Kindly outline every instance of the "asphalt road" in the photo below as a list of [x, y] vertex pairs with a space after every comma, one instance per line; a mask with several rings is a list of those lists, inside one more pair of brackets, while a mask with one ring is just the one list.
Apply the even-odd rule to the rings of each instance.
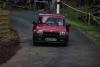
[[22, 42], [21, 44], [22, 48], [6, 63], [0, 66], [1, 67], [100, 67], [100, 52], [92, 41], [89, 39], [78, 30], [73, 27], [71, 28], [70, 33], [70, 39], [67, 47], [56, 47], [51, 45], [56, 45], [54, 44], [49, 44], [49, 46], [44, 46], [44, 45], [47, 45], [47, 44], [43, 44], [43, 45], [43, 46], [37, 46], [32, 46], [32, 20], [36, 18], [34, 17], [37, 13], [38, 12], [28, 11], [13, 11], [11, 14], [10, 19], [11, 17], [11, 24], [13, 28], [17, 30], [20, 36]]

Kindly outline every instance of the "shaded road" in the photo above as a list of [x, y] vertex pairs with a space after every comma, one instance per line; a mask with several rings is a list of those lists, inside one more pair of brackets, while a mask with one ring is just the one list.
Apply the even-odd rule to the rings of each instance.
[[21, 43], [22, 49], [19, 50], [14, 57], [13, 57], [6, 63], [0, 66], [1, 67], [100, 67], [100, 51], [95, 46], [93, 42], [84, 36], [81, 32], [77, 30], [73, 27], [71, 29], [70, 34], [70, 38], [69, 42], [68, 47], [61, 47], [45, 46], [32, 46], [32, 21], [34, 17], [35, 13], [31, 11], [23, 11], [19, 12], [15, 11], [16, 12], [12, 12], [11, 17], [11, 19], [12, 23], [11, 23], [14, 29], [18, 30], [19, 34], [21, 38], [21, 40], [25, 43]]

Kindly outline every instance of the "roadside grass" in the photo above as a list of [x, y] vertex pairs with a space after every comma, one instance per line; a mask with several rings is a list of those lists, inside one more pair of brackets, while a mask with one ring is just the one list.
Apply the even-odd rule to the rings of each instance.
[[[67, 21], [73, 25], [83, 33], [89, 38], [93, 40], [96, 44], [99, 44], [100, 42], [100, 28], [94, 25], [90, 25], [92, 24], [88, 25], [87, 22], [89, 21], [82, 21], [77, 18], [79, 16], [83, 16], [85, 15], [79, 12], [77, 12], [71, 9], [63, 7], [61, 10], [62, 12], [65, 16]], [[92, 9], [89, 10], [87, 9], [91, 7], [85, 7], [87, 6], [83, 7], [78, 8], [83, 11], [84, 10], [86, 12], [92, 11], [90, 10]], [[87, 11], [87, 10], [88, 10], [89, 11]]]
[[18, 32], [14, 30], [10, 27], [9, 18], [9, 11], [7, 10], [0, 10], [0, 65], [6, 62], [12, 57], [16, 54], [17, 51], [21, 48], [19, 42], [20, 44], [20, 39], [17, 33]]
[[69, 23], [70, 23], [80, 30], [82, 32], [88, 37], [94, 41], [98, 44], [100, 43], [100, 29], [98, 27], [91, 25], [86, 24], [79, 21], [69, 20], [68, 19]]
[[[9, 11], [7, 10], [0, 10], [0, 42], [7, 43], [12, 39], [13, 39], [17, 36], [15, 36], [15, 32], [11, 31], [10, 27], [9, 18]], [[6, 43], [6, 45], [7, 45], [7, 44]]]

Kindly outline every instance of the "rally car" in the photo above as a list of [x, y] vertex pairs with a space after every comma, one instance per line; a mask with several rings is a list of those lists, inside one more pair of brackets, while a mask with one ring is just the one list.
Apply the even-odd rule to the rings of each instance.
[[69, 37], [69, 30], [70, 24], [69, 24], [65, 21], [65, 17], [61, 14], [55, 14], [45, 13], [43, 14], [39, 14], [38, 21], [33, 21], [33, 44], [36, 45], [35, 43], [61, 43], [63, 45], [67, 45], [67, 44]]

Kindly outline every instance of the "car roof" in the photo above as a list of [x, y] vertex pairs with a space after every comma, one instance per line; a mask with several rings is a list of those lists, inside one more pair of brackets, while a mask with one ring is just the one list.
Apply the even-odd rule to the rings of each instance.
[[59, 18], [64, 19], [65, 17], [65, 16], [61, 14], [51, 13], [41, 13], [40, 12], [39, 17], [45, 17], [46, 16], [54, 18]]

